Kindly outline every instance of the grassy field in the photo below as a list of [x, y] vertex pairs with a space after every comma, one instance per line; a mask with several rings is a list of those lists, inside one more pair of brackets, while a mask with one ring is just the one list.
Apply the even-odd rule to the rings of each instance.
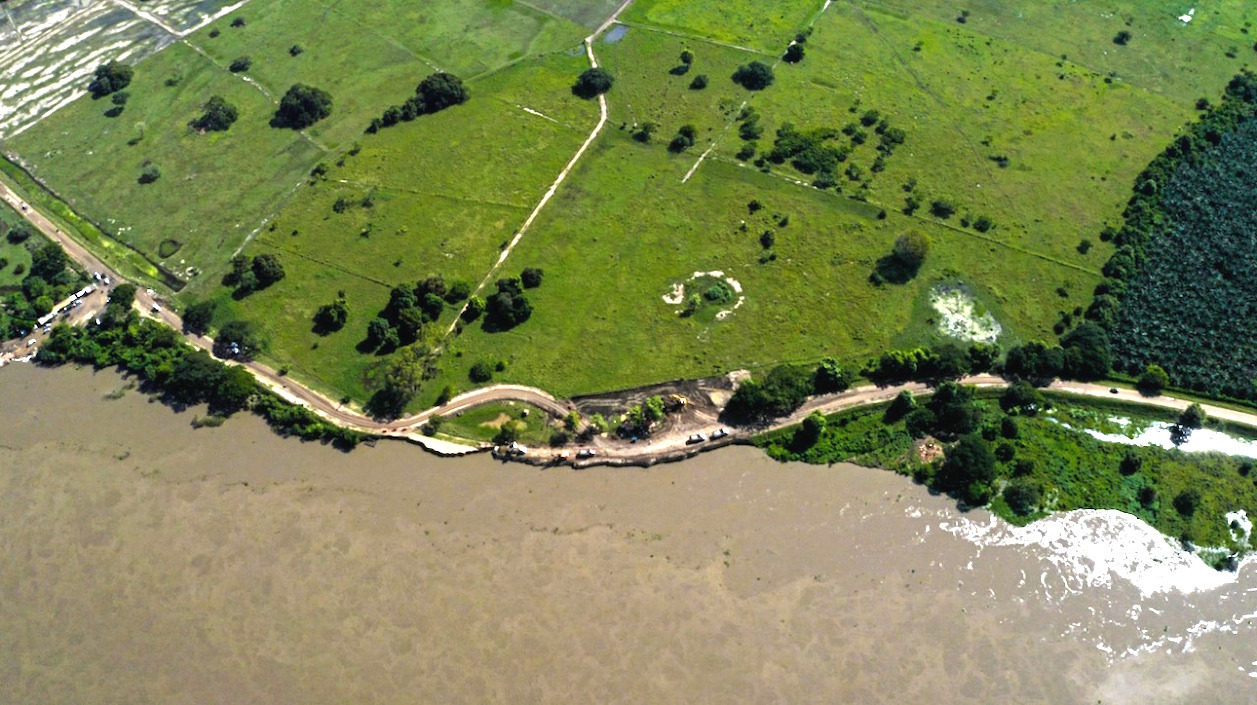
[[[574, 99], [566, 89], [582, 65], [579, 58], [560, 56], [518, 64], [472, 84], [473, 99], [464, 105], [361, 137], [361, 152], [329, 164], [326, 177], [299, 191], [275, 220], [251, 245], [247, 254], [274, 252], [280, 255], [288, 275], [276, 285], [236, 302], [222, 287], [206, 290], [220, 301], [219, 321], [242, 316], [258, 322], [271, 338], [273, 362], [318, 385], [364, 398], [363, 374], [378, 357], [357, 351], [369, 321], [386, 305], [391, 287], [433, 275], [477, 285], [498, 257], [499, 248], [513, 234], [596, 120], [596, 105]], [[312, 319], [318, 307], [335, 299], [343, 291], [351, 312], [344, 330], [325, 336], [314, 333]], [[356, 204], [339, 214], [332, 208], [340, 197]], [[516, 105], [525, 105], [553, 119], [528, 113]], [[447, 326], [455, 313], [451, 307], [443, 320]], [[369, 195], [371, 207], [360, 205]]]
[[805, 29], [808, 20], [819, 11], [824, 2], [813, 0], [790, 0], [786, 2], [765, 3], [754, 0], [727, 0], [723, 2], [695, 2], [688, 0], [636, 0], [621, 17], [626, 23], [640, 23], [681, 34], [730, 43], [776, 54], [783, 52], [795, 33]]
[[[323, 152], [299, 134], [265, 126], [274, 107], [266, 96], [184, 45], [177, 44], [140, 65], [129, 91], [132, 97], [119, 117], [106, 117], [109, 101], [81, 100], [9, 143], [22, 157], [31, 172], [57, 190], [73, 208], [100, 224], [107, 232], [178, 273], [192, 266], [212, 271], [225, 260], [300, 181]], [[220, 95], [239, 108], [241, 118], [228, 132], [202, 134], [187, 125], [200, 114], [202, 105], [211, 95]], [[138, 181], [145, 162], [158, 166], [162, 178], [145, 186]], [[165, 239], [182, 244], [174, 254], [163, 258], [158, 250]], [[167, 80], [180, 77], [172, 87]]]
[[[733, 369], [834, 355], [858, 362], [893, 345], [929, 342], [935, 338], [928, 307], [920, 305], [936, 282], [957, 279], [975, 283], [979, 301], [998, 313], [1007, 329], [1031, 334], [1049, 333], [1055, 312], [1038, 305], [1041, 293], [1063, 285], [1083, 292], [1093, 286], [1098, 277], [891, 212], [880, 220], [877, 208], [725, 163], [710, 163], [685, 185], [679, 183], [695, 155], [671, 155], [659, 145], [641, 145], [618, 133], [598, 145], [510, 258], [517, 265], [544, 268], [546, 283], [530, 295], [535, 311], [528, 323], [506, 333], [486, 333], [476, 326], [465, 330], [442, 361], [454, 386], [465, 382], [465, 368], [480, 360], [510, 359], [510, 379], [568, 394], [617, 388], [678, 378], [721, 374]], [[680, 317], [680, 306], [665, 304], [663, 296], [693, 273], [718, 270], [740, 282], [746, 302], [723, 321]], [[875, 286], [868, 281], [878, 258], [889, 251], [895, 237], [910, 227], [924, 230], [934, 239], [934, 253], [916, 280], [905, 286]], [[766, 250], [759, 241], [764, 230], [775, 232], [775, 246]], [[753, 199], [763, 203], [764, 209], [751, 216], [747, 206]]]
[[[1206, 10], [1185, 27], [1167, 3], [978, 2], [960, 22], [945, 3], [840, 2], [771, 3], [638, 0], [624, 14], [626, 25], [594, 47], [617, 81], [607, 97], [611, 122], [501, 269], [506, 276], [534, 266], [546, 272], [530, 321], [507, 333], [488, 333], [477, 322], [451, 341], [416, 406], [432, 402], [441, 387], [468, 388], [467, 369], [477, 361], [508, 361], [500, 379], [573, 394], [834, 356], [855, 364], [886, 349], [940, 341], [930, 294], [940, 285], [960, 285], [1003, 326], [1002, 345], [1052, 337], [1061, 317], [1086, 306], [1111, 249], [1098, 232], [1117, 219], [1134, 177], [1194, 113], [1196, 96], [1216, 95], [1253, 49], [1227, 57], [1251, 11], [1236, 1]], [[587, 64], [578, 42], [617, 6], [610, 0], [387, 2], [367, 8], [289, 0], [256, 0], [140, 66], [130, 106], [112, 121], [91, 101], [78, 102], [8, 145], [76, 206], [156, 259], [163, 240], [182, 244], [165, 264], [205, 268], [184, 296], [219, 300], [219, 321], [242, 316], [260, 323], [272, 341], [268, 358], [298, 379], [362, 400], [365, 372], [379, 359], [355, 349], [392, 286], [434, 274], [477, 284], [597, 119], [596, 103], [574, 99], [568, 87]], [[756, 109], [764, 130], [757, 150], [769, 151], [778, 127], [841, 128], [873, 109], [907, 138], [875, 171], [876, 134], [860, 145], [844, 134], [831, 142], [853, 147], [824, 192], [788, 162], [761, 170], [735, 157], [743, 147], [736, 120], [744, 104]], [[439, 67], [467, 78], [471, 103], [371, 135], [361, 134], [369, 119], [409, 95], [420, 78]], [[277, 285], [238, 301], [218, 284], [226, 258], [260, 225], [246, 253], [278, 252], [289, 275]], [[274, 99], [296, 80], [322, 86], [336, 98], [333, 115], [301, 135], [264, 126]], [[915, 280], [876, 286], [868, 278], [897, 237], [911, 229], [929, 235], [932, 251]], [[740, 286], [737, 298], [683, 317], [663, 296], [710, 270], [722, 272]], [[244, 118], [228, 135], [206, 138], [183, 127], [207, 93], [220, 91], [241, 103]], [[754, 59], [776, 64], [776, 82], [766, 91], [750, 93], [729, 80], [734, 68]], [[312, 331], [312, 313], [343, 292], [351, 308], [348, 326], [326, 337]], [[811, 26], [802, 64], [776, 63], [795, 33]], [[696, 127], [696, 144], [681, 154], [668, 153], [667, 142], [687, 123]], [[163, 179], [143, 188], [134, 182], [145, 159], [162, 166]], [[242, 77], [227, 72], [226, 65], [245, 55], [254, 63]], [[934, 199], [957, 205], [950, 219], [929, 214]], [[631, 138], [635, 125], [657, 124], [649, 144]], [[696, 55], [688, 72], [673, 72], [686, 48]], [[924, 202], [915, 213], [902, 213], [908, 193]], [[687, 182], [682, 181], [713, 142], [715, 149]], [[988, 233], [971, 226], [979, 215], [996, 223]], [[327, 174], [298, 187], [320, 161]], [[1123, 28], [1133, 34], [1126, 47], [1111, 41]], [[688, 87], [700, 73], [710, 80], [703, 91]], [[139, 122], [145, 139], [128, 147]]]

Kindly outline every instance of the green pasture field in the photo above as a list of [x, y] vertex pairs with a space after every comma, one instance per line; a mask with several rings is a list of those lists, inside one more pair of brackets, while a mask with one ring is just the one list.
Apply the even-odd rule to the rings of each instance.
[[[1063, 54], [1068, 65], [1115, 77], [1115, 81], [1160, 94], [1180, 105], [1189, 105], [1202, 96], [1217, 102], [1219, 76], [1231, 77], [1246, 65], [1257, 65], [1257, 53], [1253, 51], [1257, 20], [1257, 6], [1246, 0], [1220, 0], [1202, 5], [1171, 0], [1118, 0], [1104, 3], [1051, 0], [1012, 2], [1005, 0], [978, 0], [961, 4], [938, 0], [858, 0], [857, 4], [873, 11], [932, 18], [954, 25], [962, 7], [970, 12], [963, 27], [970, 31], [1011, 42], [1059, 61]], [[1132, 39], [1123, 47], [1112, 41], [1119, 31], [1130, 31]], [[1176, 18], [1195, 7], [1194, 19], [1185, 25]]]
[[[1022, 47], [1018, 42], [984, 37], [969, 25], [914, 15], [903, 17], [857, 3], [833, 4], [817, 24], [802, 64], [777, 67], [778, 83], [752, 100], [766, 129], [760, 151], [770, 149], [777, 128], [786, 121], [800, 128], [841, 127], [873, 109], [907, 133], [907, 142], [896, 149], [881, 173], [871, 172], [878, 137], [868, 127], [869, 141], [855, 149], [848, 161], [864, 170], [867, 188], [838, 174], [841, 188], [889, 210], [904, 209], [907, 181], [916, 179], [915, 195], [923, 202], [915, 216], [931, 221], [930, 202], [945, 198], [960, 208], [946, 223], [960, 229], [962, 217], [988, 216], [996, 226], [982, 237], [1091, 271], [1098, 271], [1112, 251], [1098, 236], [1105, 224], [1117, 222], [1134, 178], [1194, 113], [1194, 102], [1178, 101], [1127, 83], [1106, 83], [1103, 75]], [[1232, 74], [1219, 70], [1196, 89], [1218, 94]], [[1071, 291], [1070, 299], [1046, 305], [1087, 305], [1091, 291]], [[742, 144], [733, 133], [721, 143], [720, 154], [730, 159]], [[776, 172], [807, 180], [788, 164], [772, 167]], [[1096, 245], [1084, 255], [1077, 248], [1084, 238]], [[1006, 169], [992, 158], [1007, 157]]]
[[[521, 63], [470, 85], [473, 98], [465, 104], [360, 138], [361, 151], [327, 164], [327, 174], [298, 192], [275, 219], [252, 243], [245, 254], [278, 253], [286, 270], [285, 279], [238, 302], [217, 283], [197, 296], [211, 295], [219, 301], [218, 322], [243, 317], [257, 322], [271, 339], [269, 359], [320, 386], [365, 399], [364, 372], [381, 358], [357, 351], [368, 324], [387, 303], [391, 287], [434, 275], [478, 285], [497, 259], [500, 246], [510, 239], [597, 120], [597, 106], [570, 96], [571, 77], [581, 69], [579, 57], [549, 57], [542, 61]], [[322, 337], [313, 331], [313, 317], [318, 308], [344, 292], [351, 312], [345, 329]], [[354, 205], [337, 214], [332, 207], [342, 197]], [[456, 309], [447, 306], [441, 329], [451, 324]], [[525, 105], [555, 119], [550, 120], [526, 112], [516, 105]], [[372, 206], [360, 205], [369, 195]]]
[[[179, 273], [191, 266], [214, 272], [296, 185], [323, 153], [299, 134], [266, 126], [274, 107], [266, 96], [186, 46], [178, 43], [140, 64], [128, 89], [131, 98], [119, 117], [105, 117], [111, 101], [83, 98], [7, 143], [20, 155], [30, 172], [56, 191], [69, 205], [118, 239]], [[188, 125], [211, 95], [221, 95], [239, 108], [241, 118], [227, 132], [200, 134]], [[162, 175], [155, 183], [143, 185], [138, 182], [145, 161], [158, 166]], [[158, 246], [169, 238], [183, 244], [171, 257], [161, 258]], [[171, 87], [166, 79], [178, 76], [179, 80]]]
[[[608, 99], [610, 115], [614, 125], [626, 124], [629, 128], [649, 122], [658, 125], [651, 141], [665, 147], [683, 124], [693, 124], [698, 130], [697, 144], [691, 149], [696, 157], [720, 135], [751, 94], [733, 82], [731, 76], [738, 66], [762, 57], [740, 50], [699, 42], [641, 27], [633, 27], [616, 43], [601, 42], [595, 46], [599, 59], [615, 77], [616, 82]], [[683, 75], [672, 75], [671, 71], [681, 65], [679, 57], [684, 49], [694, 53], [694, 62]], [[699, 74], [708, 76], [708, 86], [700, 91], [688, 87]]]
[[[313, 137], [335, 151], [358, 139], [369, 122], [388, 106], [404, 103], [424, 76], [439, 70], [453, 73], [466, 80], [531, 54], [560, 51], [577, 46], [585, 32], [577, 25], [520, 4], [480, 0], [438, 0], [419, 3], [394, 0], [371, 3], [310, 2], [306, 0], [256, 0], [198, 32], [192, 39], [224, 67], [243, 55], [254, 60], [248, 74], [277, 99], [296, 81], [317, 86], [329, 92], [334, 98], [333, 114], [308, 130]], [[229, 27], [235, 16], [247, 19], [244, 28]], [[294, 57], [289, 50], [299, 44], [305, 51]]]
[[636, 0], [620, 17], [628, 24], [639, 23], [682, 34], [743, 46], [779, 56], [797, 32], [804, 30], [808, 22], [823, 6], [823, 0], [791, 0], [780, 2], [763, 2], [759, 0], [727, 0], [720, 2], [695, 2], [691, 0]]
[[[507, 271], [532, 266], [545, 270], [545, 284], [527, 294], [534, 305], [533, 318], [509, 332], [486, 333], [476, 324], [464, 330], [441, 361], [445, 377], [433, 385], [429, 398], [446, 383], [465, 390], [467, 369], [477, 361], [509, 360], [507, 379], [569, 395], [766, 366], [785, 360], [814, 360], [831, 355], [858, 364], [892, 346], [933, 342], [937, 339], [929, 308], [920, 303], [936, 283], [959, 279], [972, 285], [980, 303], [995, 312], [1008, 333], [1004, 343], [1049, 335], [1056, 312], [1042, 305], [1043, 292], [1061, 286], [1088, 292], [1098, 276], [892, 212], [881, 220], [875, 207], [719, 161], [706, 165], [686, 184], [679, 183], [696, 155], [670, 155], [659, 145], [643, 145], [616, 131], [588, 155], [508, 260]], [[681, 307], [664, 303], [663, 296], [695, 272], [722, 271], [742, 285], [746, 302], [724, 320], [678, 316]], [[933, 238], [933, 251], [917, 278], [906, 286], [873, 286], [868, 276], [899, 234], [914, 227]], [[764, 229], [775, 231], [776, 245], [765, 251], [759, 239]], [[747, 203], [758, 199], [765, 208], [751, 216]], [[770, 252], [777, 260], [760, 262]], [[783, 228], [777, 215], [790, 219]]]

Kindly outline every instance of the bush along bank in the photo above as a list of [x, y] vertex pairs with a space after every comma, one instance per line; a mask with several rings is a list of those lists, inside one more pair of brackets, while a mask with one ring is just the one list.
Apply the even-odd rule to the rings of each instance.
[[279, 434], [328, 443], [344, 450], [350, 450], [367, 437], [362, 433], [341, 427], [324, 420], [308, 409], [287, 402], [261, 386], [248, 370], [240, 366], [228, 365], [185, 342], [180, 333], [165, 325], [139, 316], [131, 307], [135, 291], [128, 283], [115, 288], [98, 324], [80, 328], [59, 324], [36, 355], [36, 362], [46, 365], [73, 363], [88, 364], [98, 368], [115, 366], [140, 378], [144, 389], [171, 405], [182, 407], [205, 403], [214, 417], [227, 417], [239, 411], [250, 411], [261, 417]]
[[1051, 512], [1081, 509], [1116, 509], [1137, 516], [1166, 535], [1181, 540], [1185, 545], [1216, 547], [1200, 552], [1217, 568], [1233, 568], [1255, 546], [1237, 513], [1241, 509], [1250, 517], [1257, 513], [1257, 477], [1252, 460], [1215, 453], [1187, 453], [1174, 448], [1129, 445], [1099, 440], [1087, 431], [1128, 435], [1156, 423], [1170, 423], [1178, 440], [1187, 440], [1196, 426], [1210, 423], [1190, 411], [1176, 417], [1172, 412], [1122, 405], [1110, 400], [1077, 399], [1043, 392], [1026, 382], [1017, 382], [1001, 392], [980, 390], [944, 381], [929, 398], [917, 398], [906, 392], [879, 407], [865, 407], [830, 416], [812, 415], [799, 426], [769, 433], [755, 440], [774, 459], [822, 464], [851, 462], [890, 469], [908, 475], [935, 490], [949, 494], [966, 507], [988, 504], [991, 511], [1015, 524], [1026, 524]]

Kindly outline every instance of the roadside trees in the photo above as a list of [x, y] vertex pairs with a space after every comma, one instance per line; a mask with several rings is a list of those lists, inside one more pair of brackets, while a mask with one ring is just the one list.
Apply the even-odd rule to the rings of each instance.
[[1167, 373], [1161, 366], [1154, 364], [1149, 364], [1139, 378], [1137, 382], [1137, 387], [1140, 392], [1147, 396], [1159, 396], [1169, 384], [1169, 378]]
[[204, 300], [191, 305], [185, 310], [182, 320], [185, 331], [199, 335], [203, 335], [209, 330], [216, 308], [215, 302], [211, 300]]

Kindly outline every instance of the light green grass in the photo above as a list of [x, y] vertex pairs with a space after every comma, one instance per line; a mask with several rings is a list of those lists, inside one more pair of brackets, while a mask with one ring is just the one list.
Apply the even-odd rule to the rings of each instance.
[[[306, 0], [256, 0], [190, 38], [224, 66], [239, 56], [250, 56], [254, 64], [247, 74], [278, 99], [294, 82], [309, 83], [330, 92], [335, 102], [332, 115], [310, 129], [310, 134], [333, 149], [357, 140], [368, 123], [388, 106], [405, 102], [423, 77], [440, 69], [467, 79], [531, 54], [556, 51], [578, 45], [583, 32], [577, 25], [522, 5], [481, 0], [438, 0], [418, 3], [395, 0], [350, 6], [335, 2], [310, 2]], [[247, 18], [246, 27], [232, 29], [229, 24], [236, 15]], [[289, 50], [299, 44], [305, 51], [294, 58]], [[221, 33], [215, 39], [208, 36], [215, 28]]]
[[[578, 58], [550, 58], [545, 61], [521, 63], [472, 86], [471, 102], [363, 137], [360, 152], [328, 166], [326, 178], [300, 191], [246, 253], [278, 252], [288, 274], [283, 281], [237, 302], [215, 283], [201, 294], [220, 299], [219, 321], [242, 316], [258, 322], [271, 338], [270, 360], [323, 387], [365, 399], [364, 372], [378, 357], [357, 351], [368, 324], [387, 303], [391, 287], [433, 275], [478, 285], [498, 257], [500, 245], [509, 240], [596, 121], [596, 104], [575, 99], [567, 89], [580, 62]], [[318, 307], [333, 300], [343, 290], [352, 313], [344, 330], [325, 336], [314, 334], [312, 319]], [[528, 104], [564, 120], [559, 124], [516, 108], [520, 80], [530, 85]], [[340, 196], [357, 203], [370, 193], [375, 201], [370, 208], [356, 205], [337, 215], [332, 207]], [[441, 325], [448, 326], [455, 312], [449, 307]], [[567, 120], [585, 124], [569, 128]]]
[[[299, 134], [266, 125], [274, 106], [260, 92], [183, 45], [177, 44], [141, 64], [129, 89], [131, 98], [120, 117], [105, 117], [110, 101], [82, 99], [10, 142], [33, 174], [51, 186], [70, 206], [122, 242], [139, 250], [180, 274], [189, 266], [212, 270], [225, 260], [300, 181], [322, 152]], [[200, 134], [187, 125], [201, 112], [201, 106], [211, 95], [221, 95], [239, 108], [241, 119], [225, 133]], [[150, 161], [161, 170], [161, 179], [147, 186], [137, 183], [144, 163]], [[163, 261], [158, 254], [158, 244], [169, 237], [184, 244], [174, 256]], [[167, 77], [181, 76], [176, 86], [165, 85]]]
[[[1064, 282], [1081, 291], [1093, 286], [1098, 277], [894, 213], [879, 221], [877, 208], [724, 163], [707, 164], [688, 184], [679, 183], [695, 155], [670, 156], [661, 145], [640, 145], [618, 132], [596, 146], [512, 255], [508, 269], [536, 266], [546, 270], [545, 284], [528, 295], [535, 305], [532, 319], [510, 332], [489, 334], [472, 325], [450, 347], [463, 357], [444, 356], [445, 381], [465, 389], [466, 367], [480, 359], [509, 359], [509, 379], [568, 394], [627, 387], [684, 377], [705, 376], [787, 360], [814, 360], [830, 354], [857, 363], [895, 344], [929, 342], [936, 338], [927, 316], [916, 304], [938, 280], [962, 279], [973, 286], [982, 302], [999, 313], [1011, 338], [1049, 335], [1055, 312], [1042, 306], [1040, 293]], [[704, 322], [704, 317], [682, 318], [661, 297], [695, 271], [719, 270], [741, 282], [747, 300], [724, 321]], [[924, 269], [910, 285], [876, 287], [867, 281], [878, 257], [888, 252], [895, 237], [907, 228], [923, 228], [936, 242]], [[764, 229], [775, 229], [777, 261], [762, 264], [759, 237]], [[752, 217], [746, 205], [757, 198], [766, 208]], [[775, 225], [773, 214], [790, 217], [787, 227]]]
[[804, 30], [809, 19], [824, 3], [813, 0], [791, 0], [776, 2], [764, 2], [756, 0], [727, 0], [720, 2], [694, 2], [690, 0], [636, 0], [620, 17], [627, 22], [639, 22], [671, 31], [749, 47], [775, 53], [784, 52], [786, 46], [798, 31]]
[[623, 0], [515, 0], [514, 4], [528, 6], [569, 19], [589, 29], [593, 29], [599, 26], [621, 5]]

